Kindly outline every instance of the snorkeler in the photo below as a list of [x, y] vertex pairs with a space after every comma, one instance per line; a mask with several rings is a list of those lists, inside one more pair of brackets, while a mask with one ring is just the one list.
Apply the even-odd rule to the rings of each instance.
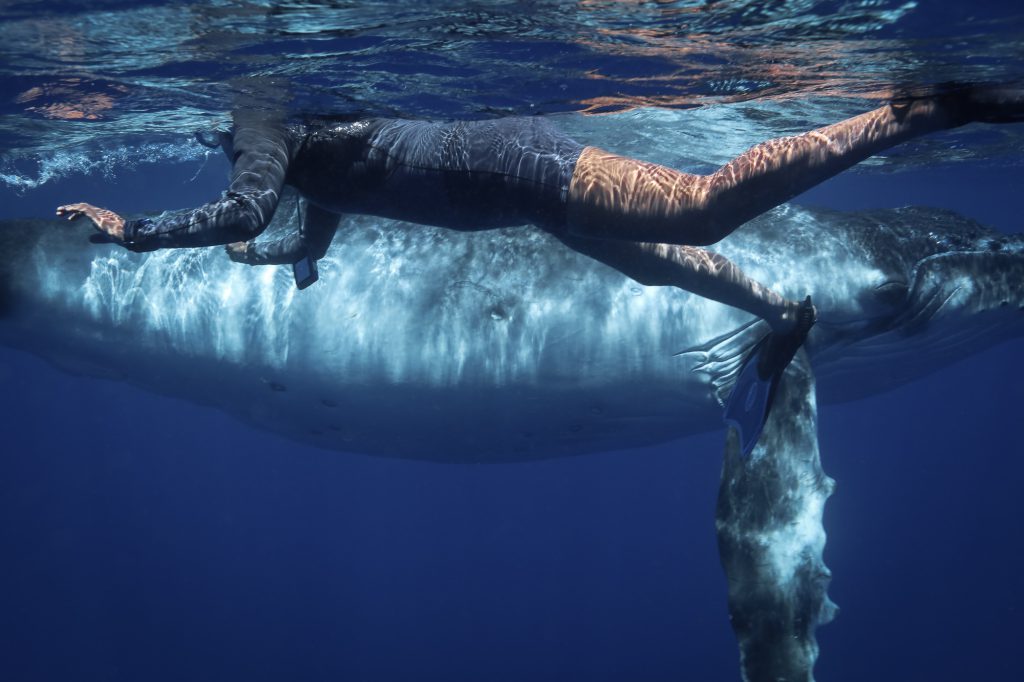
[[[220, 199], [198, 208], [153, 219], [125, 220], [113, 212], [85, 204], [61, 205], [56, 214], [73, 219], [86, 215], [107, 238], [135, 251], [227, 244], [231, 259], [248, 264], [314, 263], [326, 253], [343, 213], [368, 214], [461, 230], [479, 230], [532, 223], [552, 234], [570, 248], [601, 261], [644, 285], [678, 287], [751, 313], [767, 321], [772, 331], [748, 358], [743, 375], [762, 383], [762, 415], [751, 417], [759, 432], [776, 383], [816, 321], [811, 300], [790, 301], [747, 277], [729, 259], [701, 248], [723, 239], [742, 224], [870, 156], [916, 136], [977, 121], [1015, 122], [1024, 120], [1024, 94], [1014, 89], [960, 86], [939, 94], [898, 100], [864, 114], [800, 135], [771, 140], [757, 145], [709, 175], [690, 174], [576, 143], [540, 117], [445, 123], [388, 119], [287, 123], [284, 117], [248, 109], [235, 112], [233, 135], [222, 135], [221, 144], [234, 165], [229, 189]], [[295, 188], [308, 202], [299, 230], [272, 242], [253, 241], [270, 223], [285, 183]], [[296, 279], [305, 285], [316, 278], [314, 266]]]

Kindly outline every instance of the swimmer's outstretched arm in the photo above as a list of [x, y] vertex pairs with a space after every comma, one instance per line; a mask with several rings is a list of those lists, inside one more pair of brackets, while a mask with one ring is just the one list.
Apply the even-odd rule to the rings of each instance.
[[592, 146], [582, 151], [570, 184], [567, 203], [568, 231], [577, 236], [645, 242], [702, 245], [716, 243], [747, 221], [788, 200], [870, 156], [915, 137], [975, 121], [998, 123], [1024, 121], [1024, 89], [984, 86], [964, 86], [942, 94], [893, 102], [870, 112], [800, 135], [775, 139], [757, 145], [709, 175], [687, 174], [662, 166], [612, 154]]
[[219, 199], [196, 209], [163, 215], [155, 219], [125, 220], [114, 212], [83, 203], [65, 205], [57, 208], [57, 214], [72, 220], [84, 216], [90, 219], [99, 230], [118, 243], [133, 251], [149, 251], [162, 248], [197, 247], [249, 240], [261, 233], [269, 223], [277, 206], [295, 141], [292, 135], [280, 121], [257, 113], [244, 111], [235, 113], [232, 179], [228, 191]]
[[318, 261], [326, 254], [338, 227], [341, 215], [318, 207], [311, 203], [307, 203], [304, 218], [299, 228], [276, 240], [239, 242], [227, 245], [228, 256], [234, 261], [253, 265], [282, 265], [293, 264], [308, 256]]

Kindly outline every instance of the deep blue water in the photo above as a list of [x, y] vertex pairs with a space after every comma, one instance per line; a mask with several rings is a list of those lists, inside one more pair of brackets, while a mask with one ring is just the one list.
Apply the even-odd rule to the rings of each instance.
[[[112, 382], [68, 375], [25, 353], [0, 348], [0, 549], [0, 678], [7, 680], [738, 680], [713, 523], [723, 436], [721, 430], [657, 448], [535, 463], [479, 466], [429, 464], [310, 449], [240, 424], [221, 413]], [[56, 56], [5, 53], [2, 122], [5, 164], [36, 180], [35, 165], [112, 145], [132, 148], [140, 135], [179, 144], [203, 117], [223, 116], [217, 97], [227, 78], [284, 67], [272, 57], [282, 52], [331, 52], [297, 75], [304, 107], [396, 109], [411, 116], [528, 112], [539, 79], [545, 111], [579, 110], [625, 93], [632, 104], [700, 104], [699, 97], [802, 95], [859, 82], [862, 95], [911, 75], [900, 50], [918, 51], [917, 75], [931, 83], [948, 67], [995, 76], [1021, 75], [1020, 17], [1005, 8], [908, 10], [890, 21], [826, 22], [828, 14], [891, 10], [903, 4], [884, 3], [792, 3], [821, 22], [758, 18], [747, 2], [748, 13], [704, 18], [710, 47], [676, 60], [686, 33], [667, 31], [693, 3], [582, 3], [564, 16], [557, 3], [476, 3], [462, 15], [428, 2], [435, 16], [453, 16], [447, 29], [351, 2], [338, 7], [356, 28], [332, 27], [316, 36], [276, 28], [269, 5], [232, 3], [257, 17], [215, 9], [193, 19], [190, 56], [124, 48], [126, 61], [152, 57], [152, 63], [115, 63], [118, 46], [99, 42], [64, 63]], [[1023, 343], [1018, 339], [889, 393], [820, 410], [823, 467], [839, 483], [825, 518], [838, 619], [820, 630], [819, 681], [1017, 679], [1024, 612], [1020, 420], [1024, 394]], [[799, 200], [847, 209], [916, 204], [951, 207], [1002, 231], [1020, 231], [1021, 146], [994, 142], [998, 158], [937, 163], [931, 147], [892, 172], [863, 171], [832, 180]], [[195, 204], [219, 189], [224, 170], [212, 159], [192, 182], [202, 161], [167, 157], [108, 178], [102, 168], [68, 165], [36, 188], [10, 181], [0, 190], [0, 217], [46, 215], [69, 195], [131, 211]], [[47, 117], [17, 97], [64, 71], [92, 84], [75, 91], [119, 93], [94, 123]], [[785, 79], [750, 73], [774, 38], [792, 50]], [[674, 49], [635, 51], [615, 31], [643, 23]], [[361, 55], [373, 68], [332, 90], [324, 71]], [[11, 4], [0, 30], [26, 35], [22, 19], [44, 11], [37, 3]], [[365, 93], [383, 73], [393, 89], [385, 105]], [[593, 35], [613, 46], [570, 40], [596, 24]], [[993, 36], [986, 42], [963, 27], [974, 21]], [[592, 69], [610, 76], [596, 85], [580, 75]], [[815, 71], [826, 46], [837, 62]], [[150, 121], [143, 113], [164, 110], [181, 114]], [[559, 74], [530, 76], [530, 63]], [[718, 74], [725, 90], [701, 89]], [[109, 15], [117, 17], [128, 5], [108, 2]], [[66, 9], [51, 24], [84, 16]], [[753, 54], [736, 55], [728, 47], [734, 41]], [[651, 85], [643, 75], [673, 75]]]

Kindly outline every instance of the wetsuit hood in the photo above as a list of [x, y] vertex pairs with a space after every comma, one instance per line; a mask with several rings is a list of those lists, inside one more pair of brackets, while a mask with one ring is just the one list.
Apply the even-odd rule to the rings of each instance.
[[211, 149], [222, 148], [229, 161], [234, 161], [233, 137], [233, 129], [228, 130], [202, 131], [196, 131], [194, 135], [197, 142], [206, 147]]

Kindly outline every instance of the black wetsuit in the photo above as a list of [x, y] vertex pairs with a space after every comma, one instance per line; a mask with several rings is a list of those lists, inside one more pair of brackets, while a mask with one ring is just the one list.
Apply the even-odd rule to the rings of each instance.
[[251, 244], [244, 260], [253, 263], [292, 263], [306, 256], [323, 257], [342, 213], [368, 214], [465, 230], [483, 229], [532, 223], [553, 231], [564, 225], [566, 198], [575, 166], [583, 147], [540, 118], [517, 118], [486, 121], [444, 123], [388, 119], [369, 119], [351, 122], [290, 125], [259, 119], [247, 120], [236, 115], [236, 127], [232, 142], [233, 173], [230, 188], [221, 199], [193, 210], [125, 223], [125, 246], [142, 252], [159, 248], [200, 246], [251, 240], [270, 223], [284, 184], [292, 185], [309, 202], [302, 229], [273, 242]]

